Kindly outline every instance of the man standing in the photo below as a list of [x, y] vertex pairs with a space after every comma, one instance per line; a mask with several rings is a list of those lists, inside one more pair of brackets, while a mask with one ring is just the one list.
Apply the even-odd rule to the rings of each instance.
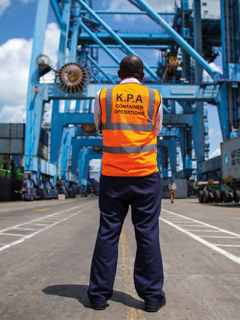
[[88, 296], [94, 309], [103, 310], [108, 306], [107, 302], [112, 296], [118, 256], [118, 243], [124, 220], [127, 214], [129, 206], [131, 206], [132, 220], [134, 226], [137, 245], [137, 249], [134, 270], [134, 282], [137, 293], [145, 302], [145, 310], [149, 312], [155, 312], [165, 305], [166, 301], [163, 289], [163, 270], [159, 239], [159, 219], [161, 207], [161, 181], [157, 166], [157, 137], [162, 124], [162, 98], [157, 90], [148, 88], [141, 85], [144, 76], [142, 60], [138, 56], [128, 55], [121, 61], [118, 75], [122, 80], [120, 84], [108, 89], [101, 90], [96, 97], [94, 118], [97, 129], [103, 133], [103, 148], [102, 169], [100, 181], [99, 203], [100, 211], [100, 223], [92, 263]]
[[171, 179], [169, 184], [170, 196], [172, 205], [174, 202], [175, 196], [175, 192], [177, 188], [176, 184], [175, 184], [173, 179]]

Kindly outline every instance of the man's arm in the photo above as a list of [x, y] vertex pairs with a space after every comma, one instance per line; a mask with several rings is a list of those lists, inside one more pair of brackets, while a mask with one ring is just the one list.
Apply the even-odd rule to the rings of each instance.
[[102, 133], [102, 128], [101, 111], [100, 103], [99, 101], [100, 91], [98, 91], [95, 98], [94, 107], [94, 122], [97, 130], [101, 133]]
[[160, 94], [160, 98], [161, 100], [160, 105], [157, 113], [154, 127], [154, 130], [157, 136], [160, 133], [162, 125], [163, 119], [163, 114], [162, 101], [162, 97]]

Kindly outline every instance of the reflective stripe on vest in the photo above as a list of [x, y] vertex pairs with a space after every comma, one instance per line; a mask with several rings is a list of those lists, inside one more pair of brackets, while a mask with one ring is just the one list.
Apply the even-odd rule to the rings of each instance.
[[115, 147], [111, 147], [103, 146], [103, 152], [106, 152], [116, 154], [122, 154], [139, 153], [152, 151], [156, 151], [157, 149], [157, 145], [155, 144], [151, 144], [149, 145], [133, 146]]
[[154, 112], [155, 102], [155, 93], [153, 89], [149, 88], [148, 87], [149, 97], [148, 116], [148, 123], [147, 125], [141, 124], [134, 124], [118, 122], [111, 122], [112, 108], [112, 96], [113, 88], [109, 88], [111, 89], [107, 89], [105, 98], [106, 116], [106, 123], [102, 123], [102, 129], [105, 130], [124, 130], [137, 131], [152, 132], [153, 128], [153, 120], [152, 122]]

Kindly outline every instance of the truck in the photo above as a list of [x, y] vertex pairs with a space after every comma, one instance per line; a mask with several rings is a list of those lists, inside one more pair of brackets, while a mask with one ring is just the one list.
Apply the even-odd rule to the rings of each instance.
[[222, 202], [227, 203], [232, 202], [239, 203], [240, 197], [240, 136], [227, 140], [221, 143], [221, 181], [215, 181], [211, 179], [207, 181], [200, 181], [195, 184], [199, 191], [198, 194], [198, 199], [200, 203], [209, 203], [213, 202], [218, 203]]
[[22, 187], [23, 177], [23, 171], [24, 171], [23, 167], [17, 167], [14, 162], [9, 160], [8, 162], [0, 162], [0, 202], [1, 200], [8, 201], [21, 199], [19, 193]]

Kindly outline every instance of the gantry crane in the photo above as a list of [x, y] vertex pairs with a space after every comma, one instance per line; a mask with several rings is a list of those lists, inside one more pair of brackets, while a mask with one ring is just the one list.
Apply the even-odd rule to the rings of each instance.
[[[132, 11], [116, 11], [94, 10], [95, 3], [91, 0], [38, 0], [29, 79], [27, 101], [25, 156], [25, 178], [33, 180], [36, 186], [43, 177], [48, 177], [52, 184], [56, 185], [57, 179], [71, 183], [86, 184], [89, 161], [94, 158], [101, 158], [102, 150], [102, 138], [96, 131], [93, 115], [93, 103], [96, 93], [104, 87], [110, 87], [119, 82], [115, 74], [120, 61], [117, 51], [123, 54], [136, 54], [137, 50], [159, 51], [162, 60], [155, 66], [149, 66], [143, 57], [146, 76], [143, 85], [156, 88], [164, 98], [164, 110], [163, 129], [158, 138], [158, 166], [163, 177], [168, 177], [170, 172], [173, 177], [191, 177], [193, 169], [192, 160], [196, 160], [198, 176], [204, 173], [206, 156], [209, 146], [205, 140], [207, 134], [203, 102], [209, 103], [217, 106], [223, 141], [239, 134], [240, 128], [239, 87], [240, 76], [239, 67], [239, 0], [219, 0], [221, 8], [221, 16], [217, 19], [207, 19], [201, 16], [201, 0], [194, 0], [193, 8], [189, 8], [189, 1], [183, 0], [170, 12], [156, 12], [145, 0], [125, 0], [132, 5]], [[107, 17], [115, 15], [131, 15], [138, 18], [144, 16], [156, 24], [155, 32], [141, 32], [141, 25], [135, 33], [112, 29], [107, 22]], [[48, 12], [50, 4], [53, 8], [60, 30], [60, 38], [58, 54], [58, 61], [51, 61], [48, 56], [43, 55], [43, 51]], [[44, 105], [53, 100], [50, 134], [50, 150], [49, 159], [44, 159], [38, 156], [39, 141]], [[221, 48], [223, 73], [216, 72], [210, 64], [218, 55], [217, 47]], [[181, 151], [183, 170], [177, 170], [177, 151]], [[108, 64], [102, 65], [101, 58], [103, 51], [108, 57]], [[205, 83], [202, 75], [204, 69], [211, 78]], [[59, 104], [60, 99], [65, 101], [64, 111], [60, 113]], [[52, 82], [43, 81], [45, 75], [52, 73]], [[171, 16], [171, 22], [166, 22], [165, 16]], [[70, 107], [71, 100], [74, 100], [74, 111]], [[69, 158], [73, 161], [69, 167]], [[78, 166], [78, 178], [76, 176]]]

